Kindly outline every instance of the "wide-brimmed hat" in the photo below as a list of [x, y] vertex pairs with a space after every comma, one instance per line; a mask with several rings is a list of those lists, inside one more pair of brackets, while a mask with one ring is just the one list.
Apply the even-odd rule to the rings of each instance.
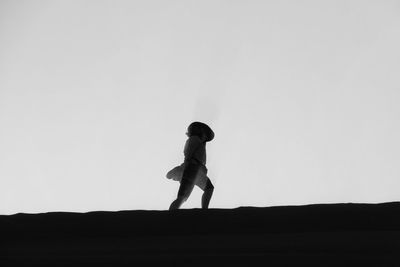
[[206, 124], [201, 122], [194, 122], [189, 125], [188, 130], [189, 135], [191, 135], [194, 133], [202, 132], [206, 134], [206, 142], [213, 140], [215, 135], [211, 128]]

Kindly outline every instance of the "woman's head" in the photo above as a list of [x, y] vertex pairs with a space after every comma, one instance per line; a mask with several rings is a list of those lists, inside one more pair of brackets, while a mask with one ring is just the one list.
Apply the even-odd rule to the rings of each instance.
[[208, 142], [212, 140], [213, 140], [214, 136], [215, 136], [214, 133], [209, 126], [204, 123], [200, 122], [194, 122], [190, 124], [187, 130], [187, 134], [189, 137], [192, 136], [197, 136], [201, 138], [204, 136], [205, 141]]

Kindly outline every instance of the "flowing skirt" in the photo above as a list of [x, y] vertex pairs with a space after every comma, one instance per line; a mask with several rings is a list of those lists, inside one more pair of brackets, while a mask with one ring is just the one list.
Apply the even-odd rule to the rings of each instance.
[[209, 178], [207, 175], [208, 170], [204, 165], [191, 163], [187, 164], [182, 163], [182, 164], [175, 167], [169, 171], [166, 175], [167, 178], [176, 181], [182, 182], [183, 179], [185, 184], [191, 184], [197, 186], [204, 191], [209, 180]]

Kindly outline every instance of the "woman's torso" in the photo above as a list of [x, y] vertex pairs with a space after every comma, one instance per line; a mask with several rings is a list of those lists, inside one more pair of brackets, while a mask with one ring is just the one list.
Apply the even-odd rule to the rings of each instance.
[[200, 164], [205, 165], [206, 163], [206, 143], [202, 141], [199, 137], [195, 136], [190, 136], [186, 142], [184, 150], [185, 162], [196, 162]]

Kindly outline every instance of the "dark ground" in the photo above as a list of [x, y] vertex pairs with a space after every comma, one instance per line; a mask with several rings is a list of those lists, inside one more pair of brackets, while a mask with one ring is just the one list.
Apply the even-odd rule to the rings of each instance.
[[400, 202], [377, 204], [327, 204], [300, 206], [269, 207], [265, 208], [243, 207], [235, 209], [226, 209], [162, 211], [131, 211], [76, 213], [57, 212], [38, 214], [18, 214], [7, 216], [0, 216], [0, 266], [170, 266], [239, 266], [254, 265], [260, 262], [267, 266], [400, 266]]

